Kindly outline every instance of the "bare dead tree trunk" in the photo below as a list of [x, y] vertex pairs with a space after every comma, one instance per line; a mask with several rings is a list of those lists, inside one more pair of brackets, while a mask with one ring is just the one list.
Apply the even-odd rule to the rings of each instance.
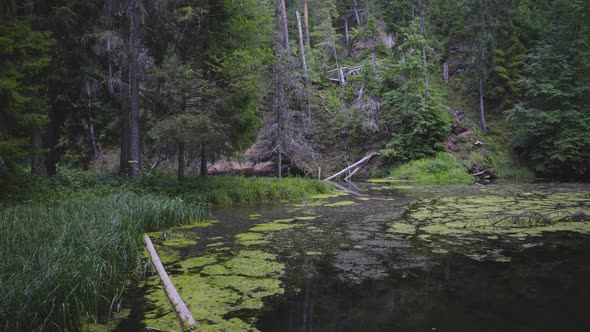
[[428, 66], [426, 50], [425, 40], [424, 15], [424, 8], [422, 1], [419, 1], [420, 11], [420, 31], [423, 38], [424, 39], [422, 49], [422, 53], [424, 69], [425, 81], [425, 85], [426, 97], [429, 97], [429, 85]]
[[129, 138], [129, 70], [127, 69], [121, 73], [120, 98], [120, 127], [121, 131], [120, 146], [120, 158], [119, 175], [128, 175], [129, 171], [129, 162], [130, 158], [129, 149], [130, 145]]
[[185, 143], [181, 141], [181, 142], [178, 143], [178, 168], [177, 175], [178, 181], [184, 181], [185, 179]]
[[308, 3], [306, 2], [304, 2], [304, 20], [306, 36], [306, 41], [307, 47], [311, 49], [310, 40], [309, 21], [308, 7]]
[[203, 144], [201, 144], [200, 163], [200, 175], [204, 177], [207, 176], [208, 172], [207, 163], [208, 162], [207, 159], [206, 146], [203, 142]]
[[480, 115], [482, 131], [487, 134], [487, 127], [485, 118], [484, 103], [483, 77], [484, 63], [482, 52], [480, 52], [479, 61], [479, 72], [480, 70], [479, 77], [479, 101]]
[[305, 77], [305, 81], [307, 81], [308, 75], [306, 60], [305, 55], [305, 51], [303, 39], [302, 27], [301, 23], [301, 19], [299, 11], [296, 11], [297, 25], [298, 29], [299, 43], [301, 54], [302, 65], [303, 67]]
[[287, 55], [290, 55], [290, 47], [289, 42], [288, 25], [287, 16], [285, 0], [280, 0], [280, 6], [282, 17], [283, 31], [283, 35], [285, 46], [285, 50], [286, 48]]
[[130, 126], [130, 169], [129, 176], [133, 178], [140, 176], [141, 162], [140, 132], [139, 123], [139, 65], [138, 61], [139, 53], [141, 16], [140, 0], [134, 0], [131, 5], [130, 30], [130, 37], [129, 44], [131, 57], [130, 58]]
[[353, 9], [357, 25], [358, 26], [360, 26], [361, 20], [360, 21], [360, 16], [358, 10], [358, 5], [357, 0], [354, 0], [353, 3], [354, 4]]
[[449, 72], [448, 63], [445, 61], [443, 64], [443, 75], [444, 83], [448, 84], [449, 82]]
[[46, 170], [45, 159], [43, 153], [41, 153], [43, 147], [42, 144], [42, 132], [40, 128], [34, 128], [32, 132], [32, 147], [33, 155], [31, 159], [31, 174], [37, 176], [43, 176], [47, 175]]
[[348, 18], [345, 17], [345, 33], [346, 43], [348, 46], [350, 42], [349, 27], [348, 22]]

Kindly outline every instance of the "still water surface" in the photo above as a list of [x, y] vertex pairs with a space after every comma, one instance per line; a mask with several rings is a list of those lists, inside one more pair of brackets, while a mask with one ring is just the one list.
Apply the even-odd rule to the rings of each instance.
[[[187, 229], [180, 233], [185, 238], [193, 238], [193, 242], [166, 247], [167, 239], [157, 249], [169, 254], [164, 263], [203, 330], [318, 331], [586, 331], [590, 310], [590, 218], [590, 186], [575, 184], [538, 184], [477, 187], [417, 187], [396, 183], [354, 185], [350, 194], [333, 197], [321, 197], [300, 201], [214, 209], [213, 214], [220, 222], [204, 228]], [[131, 316], [120, 328], [141, 330], [151, 327], [176, 331], [178, 324], [162, 296], [156, 281], [151, 280], [139, 292], [144, 298], [135, 307]]]

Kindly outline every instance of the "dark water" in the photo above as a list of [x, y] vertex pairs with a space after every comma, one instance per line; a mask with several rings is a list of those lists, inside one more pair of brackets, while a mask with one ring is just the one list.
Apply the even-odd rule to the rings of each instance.
[[[210, 249], [208, 245], [223, 237], [231, 249], [240, 249], [240, 245], [232, 244], [234, 235], [247, 232], [252, 226], [277, 219], [315, 215], [315, 220], [299, 221], [306, 226], [265, 233], [268, 243], [253, 247], [277, 255], [279, 261], [285, 265], [285, 273], [281, 280], [286, 294], [265, 298], [265, 308], [259, 312], [230, 313], [227, 318], [255, 319], [255, 327], [261, 331], [580, 331], [586, 331], [590, 314], [590, 235], [577, 232], [554, 232], [522, 242], [510, 242], [489, 238], [481, 248], [497, 248], [510, 261], [476, 260], [469, 258], [459, 249], [436, 253], [420, 239], [399, 237], [388, 231], [393, 220], [403, 220], [405, 211], [420, 199], [478, 194], [478, 188], [468, 187], [391, 188], [385, 189], [383, 185], [363, 185], [353, 189], [358, 194], [325, 199], [318, 205], [311, 200], [302, 205], [291, 203], [217, 209], [212, 213], [222, 222], [197, 231], [201, 240], [198, 245], [181, 249], [182, 258], [197, 256]], [[503, 186], [504, 193], [557, 191], [583, 193], [590, 203], [590, 187], [575, 185], [565, 185], [556, 189], [555, 185], [523, 185], [510, 187]], [[340, 201], [351, 201], [356, 204], [345, 206], [325, 206]], [[590, 205], [583, 201], [576, 206], [589, 213]], [[251, 214], [262, 214], [257, 220], [247, 219]]]

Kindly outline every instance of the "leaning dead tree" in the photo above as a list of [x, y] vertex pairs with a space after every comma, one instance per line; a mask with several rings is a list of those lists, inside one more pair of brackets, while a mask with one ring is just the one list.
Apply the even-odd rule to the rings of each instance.
[[351, 177], [357, 172], [369, 161], [375, 156], [379, 155], [380, 154], [376, 152], [372, 152], [364, 157], [360, 160], [353, 164], [349, 166], [329, 177], [324, 180], [328, 181], [335, 178], [344, 173], [351, 170], [350, 174], [345, 177], [345, 180], [349, 181]]
[[340, 87], [344, 87], [346, 83], [347, 78], [350, 76], [355, 75], [359, 73], [363, 66], [359, 65], [360, 66], [348, 67], [342, 67], [338, 66], [338, 68], [327, 71], [328, 76], [328, 80], [339, 83]]

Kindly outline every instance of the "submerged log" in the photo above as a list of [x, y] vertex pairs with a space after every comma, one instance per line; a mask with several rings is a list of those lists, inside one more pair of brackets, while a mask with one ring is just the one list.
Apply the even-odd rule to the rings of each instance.
[[149, 236], [144, 234], [144, 240], [152, 262], [157, 271], [160, 278], [165, 287], [165, 291], [185, 329], [192, 331], [194, 331], [196, 327], [196, 323], [192, 315], [178, 293], [172, 282], [166, 272]]

